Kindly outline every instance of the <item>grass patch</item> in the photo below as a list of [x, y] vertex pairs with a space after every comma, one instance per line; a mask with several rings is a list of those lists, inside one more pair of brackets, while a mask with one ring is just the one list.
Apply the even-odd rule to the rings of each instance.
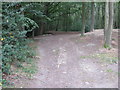
[[[12, 77], [13, 78], [13, 81], [4, 79], [2, 80], [2, 86], [3, 88], [15, 88], [16, 85], [15, 84], [17, 84], [14, 82], [14, 80], [16, 81], [17, 79], [19, 79], [20, 77], [23, 77], [21, 80], [24, 79], [24, 76], [25, 78], [32, 79], [34, 74], [37, 72], [36, 60], [35, 59], [32, 59], [31, 58], [28, 60], [28, 62], [24, 62], [22, 63], [22, 67], [14, 67], [13, 72], [11, 73], [11, 75], [17, 74], [18, 76]], [[21, 76], [19, 77], [19, 76]], [[19, 82], [19, 81], [18, 81]]]
[[111, 69], [106, 70], [107, 72], [112, 73], [114, 71]]
[[37, 72], [37, 68], [36, 63], [34, 60], [31, 60], [29, 63], [28, 65], [28, 63], [24, 65], [25, 66], [21, 68], [22, 73], [24, 73], [28, 78], [32, 78], [32, 75], [36, 73]]
[[109, 55], [110, 54], [97, 54], [96, 57], [97, 57], [103, 62], [105, 62], [111, 64], [116, 64], [118, 60], [118, 57], [114, 57]]
[[105, 53], [100, 53], [102, 54], [97, 54], [86, 56], [81, 56], [79, 57], [83, 59], [87, 58], [91, 58], [92, 60], [92, 58], [96, 59], [100, 59], [100, 61], [104, 63], [105, 62], [111, 64], [117, 63], [118, 59], [118, 57], [114, 57], [110, 55]]
[[90, 56], [80, 56], [81, 59], [92, 58], [97, 58], [93, 55], [88, 55]]

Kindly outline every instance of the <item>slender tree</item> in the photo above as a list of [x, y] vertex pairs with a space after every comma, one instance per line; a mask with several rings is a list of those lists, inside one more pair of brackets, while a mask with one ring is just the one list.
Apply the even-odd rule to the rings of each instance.
[[41, 22], [40, 34], [42, 35], [44, 31], [44, 22]]
[[91, 4], [91, 24], [90, 31], [94, 31], [94, 27], [95, 15], [95, 6], [93, 1]]
[[114, 8], [113, 4], [115, 4], [113, 2], [109, 2], [108, 4], [109, 8], [109, 19], [107, 28], [105, 32], [106, 32], [105, 37], [105, 47], [107, 48], [111, 48], [111, 39], [113, 26], [113, 16], [114, 10], [113, 6]]
[[59, 23], [59, 18], [56, 23], [56, 31], [58, 31]]
[[108, 28], [109, 16], [109, 5], [108, 7], [109, 3], [107, 1], [105, 4], [105, 22], [104, 35], [104, 41], [106, 41], [106, 33]]
[[[120, 21], [120, 12], [118, 11], [118, 23], [117, 21], [118, 25], [119, 30], [120, 28], [120, 24], [119, 19]], [[120, 9], [120, 1], [118, 4], [118, 9], [119, 11]]]
[[82, 27], [81, 36], [84, 36], [85, 30], [85, 2], [83, 2], [82, 5]]

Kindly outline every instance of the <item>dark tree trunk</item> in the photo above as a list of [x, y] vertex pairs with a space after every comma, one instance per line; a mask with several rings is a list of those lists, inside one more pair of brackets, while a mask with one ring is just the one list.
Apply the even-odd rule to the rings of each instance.
[[[120, 30], [120, 20], [119, 22], [120, 18], [120, 11], [118, 11], [118, 20], [117, 25], [118, 23], [118, 27]], [[120, 10], [120, 1], [118, 4], [118, 10]]]
[[81, 36], [84, 36], [85, 30], [85, 2], [83, 2], [82, 5], [82, 27]]
[[95, 15], [95, 9], [94, 2], [92, 2], [91, 7], [91, 22], [92, 20], [91, 25], [90, 31], [94, 31], [94, 27]]
[[105, 15], [105, 2], [102, 7], [102, 27], [100, 28], [104, 28], [105, 22], [104, 23], [105, 19], [104, 21]]
[[44, 32], [44, 23], [42, 21], [41, 25], [40, 34], [42, 35]]
[[35, 33], [34, 29], [32, 32], [32, 37], [34, 40]]
[[56, 31], [58, 31], [59, 21], [59, 19], [58, 19], [56, 27]]

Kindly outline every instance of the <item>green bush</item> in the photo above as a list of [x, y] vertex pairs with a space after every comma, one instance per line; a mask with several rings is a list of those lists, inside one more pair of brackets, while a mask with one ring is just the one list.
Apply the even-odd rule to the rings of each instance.
[[32, 56], [32, 54], [29, 48], [31, 48], [28, 45], [29, 41], [26, 37], [26, 33], [30, 31], [31, 31], [37, 27], [38, 27], [36, 23], [32, 20], [24, 15], [25, 6], [22, 6], [22, 3], [18, 2], [16, 3], [3, 3], [2, 8], [3, 6], [2, 15], [2, 27], [3, 25], [2, 30], [2, 36], [1, 34], [0, 39], [2, 43], [2, 72], [5, 73], [9, 74], [10, 73], [11, 65], [15, 62], [23, 62], [27, 60], [27, 58]]

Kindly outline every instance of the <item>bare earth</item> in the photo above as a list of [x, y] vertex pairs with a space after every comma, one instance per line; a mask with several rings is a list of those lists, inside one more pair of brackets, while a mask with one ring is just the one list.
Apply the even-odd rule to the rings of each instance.
[[37, 54], [40, 58], [37, 62], [38, 67], [38, 71], [33, 77], [33, 79], [29, 80], [24, 80], [23, 85], [20, 87], [27, 88], [118, 88], [118, 73], [117, 75], [118, 66], [117, 59], [112, 57], [117, 57], [117, 36], [118, 30], [114, 30], [112, 43], [113, 45], [113, 49], [109, 50], [104, 49], [103, 46], [103, 34], [102, 30], [100, 31], [96, 31], [92, 33], [86, 33], [84, 37], [80, 37], [80, 34], [73, 33], [69, 34], [46, 35], [35, 37], [35, 43], [37, 46]]

